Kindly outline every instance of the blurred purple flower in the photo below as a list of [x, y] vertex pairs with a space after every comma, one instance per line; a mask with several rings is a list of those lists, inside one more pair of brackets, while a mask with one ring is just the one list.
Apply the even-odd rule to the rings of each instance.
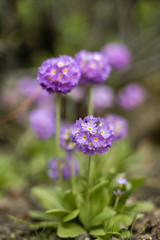
[[76, 145], [72, 142], [71, 141], [71, 136], [70, 138], [72, 128], [73, 126], [73, 124], [69, 124], [67, 125], [62, 127], [60, 131], [60, 147], [65, 150], [70, 152], [75, 150], [76, 149]]
[[109, 65], [107, 57], [106, 57], [102, 54], [98, 52], [89, 52], [85, 50], [82, 50], [75, 55], [75, 59], [79, 66], [81, 71], [81, 75], [80, 82], [87, 84], [101, 83], [105, 81], [108, 77], [110, 73], [111, 69], [110, 65]]
[[109, 62], [111, 65], [113, 69], [122, 69], [126, 68], [129, 64], [131, 60], [131, 54], [129, 50], [124, 44], [118, 43], [110, 43], [103, 47], [102, 52], [104, 55], [108, 57]]
[[73, 58], [69, 56], [64, 55], [57, 58], [52, 58], [48, 59], [42, 63], [38, 70], [38, 74], [37, 79], [40, 85], [50, 93], [61, 93], [65, 94], [72, 90], [76, 85], [77, 87], [80, 77], [80, 71], [78, 66], [76, 62]]
[[39, 108], [34, 110], [30, 113], [29, 119], [30, 125], [30, 126], [33, 131], [37, 137], [43, 139], [50, 138], [55, 132], [55, 123], [54, 116], [53, 112], [48, 110], [48, 109]]
[[17, 84], [17, 88], [20, 94], [24, 96], [28, 97], [36, 92], [36, 89], [39, 93], [35, 101], [39, 106], [49, 106], [54, 108], [53, 96], [52, 96], [43, 89], [40, 86], [36, 80], [36, 79], [29, 77], [25, 77], [21, 79], [20, 79]]
[[93, 93], [92, 97], [93, 105], [95, 109], [96, 110], [108, 108], [112, 106], [114, 101], [114, 94], [111, 88], [107, 86], [103, 85], [99, 85], [101, 86], [94, 86], [93, 89]]
[[79, 102], [83, 99], [84, 95], [84, 91], [82, 87], [78, 86], [74, 88], [68, 95], [69, 96], [76, 102]]
[[144, 88], [139, 85], [135, 83], [130, 83], [119, 91], [117, 98], [117, 103], [122, 107], [126, 109], [132, 109], [139, 106], [145, 99], [146, 97], [146, 92]]
[[[78, 175], [79, 173], [79, 168], [78, 161], [74, 159], [72, 160], [72, 158], [71, 154], [68, 154], [64, 156], [61, 156], [61, 165], [62, 177], [65, 179], [67, 179], [71, 177], [71, 171], [72, 173], [71, 166], [72, 162], [73, 160], [74, 167], [75, 175]], [[58, 177], [58, 173], [57, 162], [56, 158], [52, 158], [49, 162], [48, 164], [48, 168], [47, 172], [49, 177], [52, 179], [57, 179]]]
[[113, 114], [108, 114], [104, 117], [109, 123], [109, 125], [111, 129], [114, 133], [114, 138], [113, 136], [114, 141], [117, 141], [125, 137], [126, 137], [128, 128], [128, 124], [127, 120], [120, 116]]
[[116, 181], [118, 183], [121, 185], [125, 185], [128, 184], [128, 180], [127, 182], [126, 178], [117, 178]]

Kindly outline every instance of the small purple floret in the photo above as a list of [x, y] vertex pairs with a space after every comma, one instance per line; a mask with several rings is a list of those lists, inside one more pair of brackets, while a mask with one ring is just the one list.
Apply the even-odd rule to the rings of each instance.
[[114, 133], [114, 139], [112, 140], [117, 141], [126, 137], [128, 129], [128, 124], [127, 120], [120, 116], [113, 114], [108, 114], [104, 117], [109, 123], [109, 125], [111, 129]]
[[40, 85], [50, 93], [61, 93], [65, 94], [69, 92], [76, 86], [77, 86], [80, 78], [80, 71], [78, 66], [76, 62], [73, 58], [69, 56], [64, 55], [57, 58], [54, 58], [48, 59], [42, 63], [43, 64], [39, 67], [37, 79]]
[[102, 54], [98, 52], [94, 52], [92, 53], [85, 50], [82, 50], [75, 55], [75, 59], [78, 64], [80, 68], [81, 74], [80, 82], [86, 84], [102, 83], [103, 82], [107, 79], [110, 73], [111, 69], [110, 65], [109, 65], [107, 57]]
[[122, 107], [126, 109], [132, 109], [139, 106], [145, 99], [146, 97], [146, 92], [144, 88], [139, 85], [135, 83], [131, 83], [129, 84], [120, 90], [117, 99], [117, 103]]
[[[72, 173], [71, 166], [72, 163], [71, 162], [72, 160], [74, 164], [74, 169], [75, 175], [78, 175], [79, 173], [79, 168], [78, 161], [74, 159], [73, 161], [72, 159], [72, 158], [71, 154], [68, 154], [64, 156], [61, 156], [61, 167], [62, 175], [63, 179], [69, 179], [71, 176], [71, 171]], [[57, 162], [56, 158], [52, 158], [49, 162], [48, 164], [48, 168], [47, 170], [48, 176], [52, 179], [58, 179], [58, 171]]]
[[131, 54], [129, 50], [124, 44], [116, 43], [110, 43], [103, 47], [102, 52], [104, 55], [108, 57], [109, 62], [111, 65], [113, 69], [125, 69], [129, 64], [131, 60]]
[[128, 180], [127, 182], [126, 178], [117, 178], [116, 181], [118, 183], [121, 185], [125, 185], [128, 184]]
[[82, 152], [88, 156], [93, 155], [97, 153], [101, 154], [107, 152], [108, 150], [111, 146], [113, 138], [113, 133], [109, 126], [108, 122], [102, 118], [98, 117], [88, 116], [84, 118], [84, 120], [81, 119], [77, 120], [72, 129], [71, 134], [71, 141], [75, 143], [77, 148]]
[[55, 132], [55, 122], [53, 114], [53, 112], [47, 109], [39, 108], [34, 110], [30, 113], [29, 119], [30, 125], [30, 126], [33, 131], [38, 138], [45, 139], [50, 138]]
[[71, 136], [70, 138], [72, 127], [73, 129], [73, 124], [69, 124], [67, 125], [62, 127], [60, 131], [60, 144], [61, 148], [69, 152], [77, 150], [76, 149], [76, 147], [74, 143], [72, 142], [71, 141]]

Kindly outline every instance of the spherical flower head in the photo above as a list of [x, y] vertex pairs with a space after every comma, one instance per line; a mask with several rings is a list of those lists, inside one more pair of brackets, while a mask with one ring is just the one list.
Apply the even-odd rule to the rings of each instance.
[[103, 85], [99, 85], [101, 86], [94, 86], [93, 89], [92, 100], [95, 111], [98, 111], [102, 109], [108, 108], [112, 106], [114, 101], [114, 94], [111, 88], [107, 86]]
[[38, 71], [38, 74], [37, 79], [40, 85], [50, 93], [60, 93], [65, 94], [69, 92], [76, 86], [77, 86], [80, 78], [80, 70], [76, 62], [72, 57], [64, 55], [61, 56], [57, 58], [52, 58], [47, 60], [43, 62]]
[[126, 109], [132, 109], [137, 107], [144, 101], [146, 97], [146, 93], [145, 89], [138, 84], [134, 83], [130, 83], [119, 91], [117, 99], [117, 103], [122, 107]]
[[[79, 173], [79, 168], [78, 161], [74, 159], [75, 160], [72, 160], [72, 156], [69, 154], [68, 154], [64, 156], [61, 156], [61, 167], [62, 175], [63, 179], [69, 179], [71, 176], [71, 163], [72, 165], [71, 161], [73, 161], [74, 167], [74, 171], [75, 175], [78, 175]], [[57, 179], [58, 177], [58, 171], [57, 162], [56, 158], [52, 158], [48, 163], [48, 167], [47, 170], [48, 176], [52, 179]]]
[[114, 137], [113, 140], [116, 141], [117, 141], [126, 137], [128, 129], [128, 124], [127, 120], [120, 116], [113, 114], [108, 114], [104, 117], [108, 122], [109, 124], [111, 129], [114, 133]]
[[98, 117], [88, 116], [82, 120], [81, 118], [77, 120], [72, 129], [71, 134], [71, 141], [75, 143], [77, 148], [82, 152], [88, 156], [93, 155], [97, 153], [101, 154], [107, 152], [108, 150], [111, 146], [113, 138], [113, 133], [109, 126], [108, 122], [102, 118]]
[[131, 60], [131, 54], [129, 50], [124, 44], [116, 43], [110, 43], [103, 47], [102, 52], [104, 55], [108, 57], [109, 62], [111, 65], [113, 69], [123, 69], [127, 68]]
[[117, 178], [116, 181], [118, 183], [121, 185], [125, 185], [128, 184], [128, 180], [127, 182], [126, 178]]
[[83, 50], [82, 50], [75, 55], [75, 59], [78, 64], [80, 68], [81, 74], [80, 82], [87, 84], [100, 83], [104, 82], [108, 77], [110, 73], [111, 69], [107, 57], [102, 54], [98, 52], [93, 52], [93, 53]]
[[75, 151], [76, 149], [76, 145], [72, 142], [71, 141], [71, 136], [70, 138], [72, 128], [73, 126], [73, 124], [69, 124], [67, 125], [62, 127], [60, 131], [60, 147], [66, 151], [71, 152], [71, 151]]
[[42, 139], [46, 139], [51, 137], [55, 132], [55, 122], [53, 114], [53, 112], [48, 110], [48, 109], [39, 108], [34, 110], [30, 113], [29, 119], [30, 125], [30, 126], [33, 131], [38, 138]]

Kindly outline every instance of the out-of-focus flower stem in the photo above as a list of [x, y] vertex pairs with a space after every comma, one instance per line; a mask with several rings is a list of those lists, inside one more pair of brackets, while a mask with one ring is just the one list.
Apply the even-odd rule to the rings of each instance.
[[92, 95], [92, 86], [89, 86], [88, 95], [88, 115], [93, 115], [93, 108]]
[[57, 94], [57, 103], [56, 118], [56, 137], [55, 135], [56, 141], [56, 149], [57, 161], [58, 173], [59, 183], [63, 190], [63, 184], [62, 173], [61, 169], [60, 154], [59, 140], [60, 132], [60, 123], [61, 117], [60, 119], [61, 113], [61, 95], [59, 94]]
[[114, 209], [115, 211], [117, 207], [119, 202], [120, 196], [117, 196], [116, 199], [114, 206], [113, 210]]

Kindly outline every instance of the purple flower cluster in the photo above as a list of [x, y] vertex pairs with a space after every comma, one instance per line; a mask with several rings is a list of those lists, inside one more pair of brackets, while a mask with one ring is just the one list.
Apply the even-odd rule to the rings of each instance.
[[111, 43], [109, 44], [108, 44], [102, 49], [102, 53], [106, 56], [108, 57], [109, 62], [113, 69], [122, 69], [126, 68], [129, 64], [131, 60], [131, 54], [129, 50], [125, 45], [118, 43]]
[[80, 72], [79, 68], [77, 64], [73, 58], [69, 56], [64, 55], [57, 58], [52, 58], [48, 59], [42, 63], [43, 64], [39, 67], [37, 79], [41, 86], [45, 89], [50, 93], [61, 93], [65, 94], [67, 93], [78, 84], [80, 77]]
[[79, 66], [81, 71], [81, 75], [80, 82], [87, 84], [91, 84], [104, 82], [109, 75], [111, 70], [111, 68], [108, 62], [108, 59], [102, 54], [97, 52], [93, 52], [93, 53], [83, 50], [76, 54], [75, 59]]
[[108, 114], [104, 117], [109, 123], [109, 125], [111, 129], [114, 133], [114, 137], [113, 140], [116, 141], [117, 141], [125, 137], [126, 137], [128, 128], [128, 125], [127, 120], [120, 116], [113, 114]]
[[73, 125], [71, 124], [69, 124], [61, 128], [60, 133], [60, 144], [61, 148], [69, 152], [74, 151], [76, 148], [75, 144], [72, 142], [71, 141], [70, 134], [71, 136], [71, 132]]
[[146, 92], [144, 88], [139, 85], [135, 83], [131, 83], [129, 84], [120, 90], [120, 91], [117, 98], [117, 103], [122, 107], [126, 109], [132, 109], [139, 106], [145, 99], [146, 95]]
[[93, 87], [93, 95], [92, 97], [93, 105], [95, 109], [96, 110], [108, 108], [112, 106], [114, 101], [114, 94], [111, 88], [107, 86], [103, 85], [99, 85], [101, 86], [97, 86]]
[[[79, 168], [78, 161], [76, 160], [72, 160], [72, 158], [70, 154], [65, 155], [67, 156], [62, 156], [61, 159], [61, 167], [62, 175], [63, 179], [69, 179], [71, 176], [71, 172], [72, 172], [71, 168], [71, 164], [73, 164], [70, 162], [73, 161], [75, 175], [78, 175], [79, 173]], [[56, 158], [52, 158], [49, 162], [48, 164], [48, 168], [47, 172], [49, 177], [52, 179], [57, 179], [58, 177], [58, 171], [57, 162]]]
[[77, 120], [72, 129], [71, 134], [71, 141], [73, 141], [76, 145], [79, 150], [85, 154], [89, 156], [94, 154], [97, 153], [101, 154], [106, 152], [109, 150], [107, 149], [111, 147], [113, 137], [113, 133], [111, 130], [107, 121], [99, 117], [88, 116], [84, 118], [84, 120], [81, 119]]
[[46, 139], [52, 136], [55, 132], [55, 121], [53, 116], [53, 112], [49, 110], [40, 108], [33, 110], [30, 114], [29, 118], [30, 126], [33, 131], [37, 137], [42, 139]]

